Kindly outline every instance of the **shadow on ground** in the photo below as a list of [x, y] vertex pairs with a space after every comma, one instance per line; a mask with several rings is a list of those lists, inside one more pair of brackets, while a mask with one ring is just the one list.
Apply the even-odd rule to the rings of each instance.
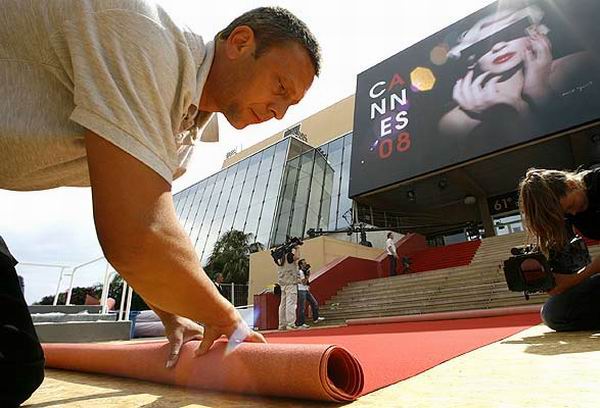
[[540, 355], [555, 355], [581, 353], [600, 351], [600, 331], [555, 332], [550, 331], [541, 335], [526, 337], [516, 340], [507, 340], [502, 342], [502, 344], [527, 344], [525, 352]]
[[78, 373], [52, 369], [47, 371], [46, 379], [43, 385], [23, 406], [29, 408], [84, 407], [131, 406], [142, 408], [217, 407], [284, 407], [288, 408], [313, 407], [321, 407], [325, 405], [332, 407], [344, 406], [337, 404], [278, 398], [264, 398], [245, 395], [239, 395], [190, 389], [102, 375]]

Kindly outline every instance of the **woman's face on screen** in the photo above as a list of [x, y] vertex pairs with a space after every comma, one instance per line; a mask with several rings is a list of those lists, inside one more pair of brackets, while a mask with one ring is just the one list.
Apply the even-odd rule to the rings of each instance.
[[[477, 64], [482, 71], [494, 74], [501, 74], [510, 70], [516, 67], [523, 62], [526, 51], [529, 46], [529, 37], [521, 30], [522, 35], [513, 35], [513, 37], [508, 37], [495, 40], [491, 46], [483, 55], [479, 54], [473, 62]], [[493, 41], [494, 35], [498, 38], [498, 33], [507, 31], [506, 28], [510, 26], [521, 18], [514, 10], [507, 10], [495, 13], [480, 20], [469, 30], [463, 36], [462, 41], [473, 44], [484, 43], [487, 41]]]
[[480, 69], [485, 72], [489, 72], [493, 74], [501, 74], [510, 70], [520, 65], [524, 60], [527, 50], [530, 46], [528, 37], [521, 37], [508, 42], [499, 42], [493, 45], [491, 49], [487, 53], [480, 57], [477, 63]]

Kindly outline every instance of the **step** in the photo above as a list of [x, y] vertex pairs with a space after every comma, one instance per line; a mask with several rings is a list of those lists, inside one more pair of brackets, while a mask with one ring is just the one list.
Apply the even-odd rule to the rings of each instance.
[[345, 323], [346, 320], [362, 318], [381, 317], [400, 316], [415, 315], [453, 311], [460, 311], [501, 308], [511, 306], [520, 306], [536, 304], [541, 304], [544, 302], [538, 301], [531, 301], [527, 302], [523, 300], [523, 302], [494, 302], [486, 304], [459, 305], [453, 308], [444, 307], [442, 308], [415, 308], [411, 310], [385, 310], [374, 313], [350, 313], [343, 316], [335, 316], [323, 315], [326, 319], [327, 324], [340, 324]]
[[82, 313], [76, 314], [54, 313], [38, 313], [36, 314], [31, 314], [32, 320], [34, 323], [49, 322], [60, 322], [83, 321], [116, 321], [117, 314], [98, 314]]
[[339, 291], [334, 297], [341, 296], [352, 296], [375, 295], [383, 293], [393, 294], [398, 293], [407, 294], [437, 290], [445, 287], [454, 289], [465, 287], [479, 287], [483, 285], [493, 285], [506, 282], [502, 276], [487, 276], [485, 277], [480, 277], [456, 279], [449, 279], [424, 283], [416, 282], [412, 284], [398, 285], [358, 287]]
[[434, 280], [408, 280], [400, 282], [391, 282], [388, 284], [383, 283], [358, 286], [347, 286], [337, 293], [360, 293], [382, 291], [407, 291], [423, 289], [445, 285], [462, 284], [467, 285], [472, 282], [477, 283], [489, 283], [501, 280], [504, 281], [504, 275], [496, 273], [482, 276], [481, 275], [465, 276], [451, 276]]
[[450, 273], [441, 273], [433, 275], [428, 272], [403, 275], [392, 277], [386, 277], [374, 280], [353, 282], [346, 285], [343, 289], [346, 290], [351, 290], [368, 287], [381, 287], [407, 285], [422, 284], [426, 284], [430, 282], [442, 281], [450, 278], [451, 279], [474, 276], [487, 276], [498, 275], [498, 268], [491, 269], [484, 270], [470, 269], [466, 269], [462, 271], [454, 271]]
[[35, 323], [34, 326], [40, 342], [52, 343], [63, 342], [75, 343], [126, 340], [130, 339], [131, 321], [96, 321], [92, 322], [82, 321], [76, 322], [61, 322], [57, 323], [45, 322]]
[[522, 295], [514, 292], [503, 292], [501, 293], [485, 293], [461, 296], [449, 297], [436, 297], [429, 299], [412, 300], [383, 303], [367, 303], [357, 304], [353, 306], [349, 305], [339, 305], [334, 308], [328, 307], [321, 310], [324, 316], [331, 316], [342, 313], [343, 314], [350, 313], [354, 311], [374, 313], [378, 310], [413, 308], [425, 308], [446, 306], [452, 308], [462, 304], [469, 304], [473, 303], [480, 304], [486, 304], [491, 302], [518, 301], [524, 299]]
[[28, 307], [30, 314], [52, 313], [57, 312], [59, 313], [72, 314], [84, 312], [93, 313], [101, 313], [101, 306], [97, 305], [32, 305]]
[[371, 309], [366, 308], [351, 310], [344, 310], [342, 309], [333, 311], [323, 310], [321, 314], [326, 318], [328, 322], [337, 319], [346, 319], [362, 317], [373, 317], [386, 315], [407, 315], [459, 310], [484, 309], [532, 304], [541, 304], [545, 302], [545, 298], [532, 296], [528, 302], [521, 296], [497, 299], [493, 299], [482, 301], [472, 301], [445, 303], [427, 304], [417, 304], [400, 307], [377, 308]]
[[522, 296], [520, 292], [511, 292], [502, 284], [497, 285], [487, 285], [489, 286], [458, 291], [446, 288], [442, 288], [437, 291], [430, 291], [411, 294], [392, 295], [375, 297], [356, 298], [340, 296], [334, 301], [325, 303], [321, 307], [325, 309], [334, 306], [338, 308], [349, 307], [358, 307], [367, 304], [380, 304], [400, 303], [429, 301], [436, 298], [441, 299], [458, 299], [466, 297], [479, 297], [483, 295], [490, 296], [513, 296], [518, 297]]
[[506, 285], [500, 283], [496, 284], [484, 284], [461, 288], [460, 292], [457, 292], [456, 288], [448, 288], [444, 287], [434, 290], [428, 290], [411, 293], [382, 293], [360, 296], [350, 296], [346, 294], [341, 294], [332, 299], [328, 300], [324, 305], [335, 304], [341, 305], [362, 303], [366, 302], [373, 303], [381, 302], [388, 303], [395, 301], [429, 299], [433, 297], [455, 297], [471, 295], [475, 295], [479, 293], [487, 293], [508, 292]]

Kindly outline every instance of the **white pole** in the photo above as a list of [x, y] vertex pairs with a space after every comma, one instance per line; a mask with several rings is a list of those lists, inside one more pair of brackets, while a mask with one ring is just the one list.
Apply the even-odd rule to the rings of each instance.
[[130, 314], [132, 299], [133, 292], [133, 288], [129, 286], [128, 290], [127, 303], [126, 302], [125, 316], [124, 320], [130, 320]]
[[123, 279], [122, 291], [120, 305], [119, 309], [118, 318], [117, 320], [123, 320], [124, 306], [127, 294], [128, 285], [126, 281], [124, 280]]
[[65, 266], [61, 267], [61, 268], [58, 282], [57, 287], [53, 301], [53, 306], [56, 306], [58, 301], [58, 297], [60, 292], [60, 288], [64, 272], [64, 271], [66, 267]]
[[70, 305], [71, 298], [72, 294], [73, 284], [75, 272], [77, 268], [73, 268], [71, 272], [70, 280], [69, 283], [69, 287], [67, 293], [66, 302], [65, 300], [65, 305]]
[[98, 257], [74, 267], [72, 271], [67, 296], [66, 305], [69, 305], [70, 303], [72, 293], [74, 276], [76, 271], [81, 268], [88, 265], [98, 261], [102, 259], [104, 259], [104, 257]]
[[107, 311], [107, 297], [108, 299], [110, 280], [109, 282], [110, 270], [110, 265], [107, 261], [104, 277], [101, 296], [100, 302], [101, 304], [101, 313], [106, 315]]
[[233, 281], [231, 284], [231, 302], [234, 306], [235, 304], [235, 285]]

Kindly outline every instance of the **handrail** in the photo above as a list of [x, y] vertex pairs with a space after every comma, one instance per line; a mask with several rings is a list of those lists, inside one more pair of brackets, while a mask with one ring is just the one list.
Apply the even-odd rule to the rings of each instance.
[[61, 268], [58, 282], [56, 291], [53, 300], [53, 306], [56, 306], [58, 301], [58, 296], [60, 292], [60, 285], [61, 285], [65, 269], [72, 267], [70, 265], [50, 264], [41, 263], [27, 262], [19, 262], [18, 265], [24, 266], [47, 267], [52, 267]]
[[94, 263], [100, 260], [105, 260], [105, 259], [103, 256], [96, 258], [78, 265], [73, 268], [71, 273], [69, 287], [67, 294], [65, 305], [70, 305], [70, 302], [72, 294], [73, 284], [75, 272], [79, 269], [83, 267]]

